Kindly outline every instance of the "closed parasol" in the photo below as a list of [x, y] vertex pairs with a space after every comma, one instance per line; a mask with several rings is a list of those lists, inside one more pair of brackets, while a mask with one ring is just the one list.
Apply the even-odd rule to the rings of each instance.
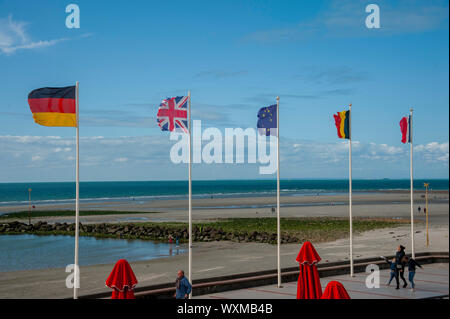
[[322, 299], [351, 299], [349, 295], [344, 287], [341, 282], [335, 281], [330, 281], [327, 285], [325, 289], [321, 298]]
[[120, 259], [115, 265], [113, 269], [105, 283], [109, 288], [113, 289], [112, 295], [111, 299], [134, 299], [134, 288], [138, 282], [132, 269], [128, 262], [124, 259]]
[[297, 299], [321, 299], [322, 291], [319, 274], [317, 268], [317, 264], [321, 259], [312, 244], [307, 240], [302, 246], [296, 260], [300, 265], [300, 271], [298, 280], [297, 291]]

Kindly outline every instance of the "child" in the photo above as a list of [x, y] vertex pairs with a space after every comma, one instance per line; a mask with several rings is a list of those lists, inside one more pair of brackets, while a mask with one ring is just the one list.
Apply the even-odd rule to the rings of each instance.
[[387, 284], [388, 287], [394, 278], [396, 279], [397, 288], [395, 289], [399, 289], [399, 281], [396, 268], [397, 266], [396, 259], [395, 257], [390, 260], [389, 260], [385, 257], [383, 257], [390, 266], [390, 278]]
[[408, 278], [411, 284], [411, 289], [413, 292], [415, 287], [414, 278], [416, 269], [416, 265], [417, 266], [421, 268], [423, 267], [416, 261], [412, 258], [405, 256], [403, 259], [408, 266], [409, 276], [409, 278]]

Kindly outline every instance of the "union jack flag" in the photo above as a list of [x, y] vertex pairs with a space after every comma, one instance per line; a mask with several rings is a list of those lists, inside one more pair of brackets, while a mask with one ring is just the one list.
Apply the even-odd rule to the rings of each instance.
[[182, 96], [180, 97], [176, 97], [164, 99], [160, 105], [158, 110], [157, 117], [157, 122], [162, 131], [181, 131], [186, 133], [188, 132], [187, 115], [187, 108], [188, 96]]

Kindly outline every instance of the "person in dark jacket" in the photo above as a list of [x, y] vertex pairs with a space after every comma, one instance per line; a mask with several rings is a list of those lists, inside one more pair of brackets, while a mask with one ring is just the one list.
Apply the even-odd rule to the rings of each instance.
[[422, 267], [417, 261], [412, 258], [406, 256], [403, 258], [408, 267], [409, 277], [409, 281], [411, 284], [411, 288], [413, 291], [415, 287], [414, 278], [416, 270], [416, 266], [417, 267], [423, 268]]
[[397, 276], [401, 278], [402, 279], [404, 283], [403, 288], [405, 288], [407, 287], [407, 283], [404, 277], [404, 274], [405, 264], [403, 260], [403, 258], [405, 255], [405, 247], [401, 245], [399, 245], [397, 249], [396, 256], [395, 255], [396, 261]]
[[192, 287], [188, 280], [184, 275], [184, 271], [183, 270], [179, 270], [177, 275], [176, 284], [176, 289], [175, 298], [178, 299], [188, 299], [190, 292], [191, 294]]
[[390, 274], [390, 278], [387, 284], [388, 287], [394, 278], [396, 279], [397, 289], [399, 289], [399, 280], [397, 274], [396, 268], [397, 266], [395, 257], [390, 260], [385, 257], [382, 258], [390, 265], [390, 270], [391, 270]]

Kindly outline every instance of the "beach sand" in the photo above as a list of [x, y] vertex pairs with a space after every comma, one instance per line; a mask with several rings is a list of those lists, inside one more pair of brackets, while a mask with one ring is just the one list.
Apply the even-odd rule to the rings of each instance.
[[[162, 222], [166, 221], [181, 222], [187, 222], [188, 218], [187, 211], [188, 204], [187, 200], [159, 200], [157, 201], [134, 201], [87, 203], [82, 203], [80, 210], [96, 210], [150, 212], [141, 214], [107, 215], [82, 216], [80, 219], [81, 223], [123, 222]], [[249, 218], [272, 217], [276, 215], [271, 208], [276, 206], [276, 197], [218, 198], [193, 200], [193, 210], [192, 214], [194, 222], [210, 221], [218, 218], [245, 217]], [[348, 217], [348, 195], [335, 195], [333, 196], [281, 196], [281, 217]], [[409, 194], [396, 192], [388, 193], [374, 193], [354, 194], [353, 199], [353, 213], [355, 217], [410, 218]], [[438, 223], [448, 221], [448, 202], [449, 198], [448, 191], [431, 195], [429, 200], [430, 212], [433, 211], [433, 220]], [[66, 204], [62, 205], [52, 205], [38, 206], [35, 210], [74, 210], [74, 204]], [[51, 217], [33, 218], [33, 222], [41, 221], [74, 223], [74, 218], [64, 217]], [[417, 212], [417, 206], [424, 207], [425, 201], [419, 192], [415, 197], [415, 212], [419, 217], [424, 215]], [[28, 211], [28, 206], [1, 207], [2, 212]]]
[[[255, 243], [215, 242], [194, 243], [193, 254], [193, 279], [205, 278], [231, 274], [276, 269], [276, 245]], [[63, 268], [53, 269], [10, 272], [0, 272], [0, 298], [70, 298], [73, 292], [64, 285], [67, 274]], [[94, 216], [81, 216], [81, 223], [157, 221], [187, 221], [187, 201], [182, 200], [174, 201], [165, 201], [110, 203], [95, 209], [153, 212], [158, 213]], [[424, 207], [424, 199], [417, 193], [414, 213], [416, 221], [415, 233], [416, 252], [441, 251], [449, 251], [449, 217], [448, 194], [444, 192], [431, 197], [429, 206], [430, 218], [430, 247], [425, 246], [425, 232], [424, 213], [417, 213], [417, 206]], [[193, 222], [230, 217], [275, 217], [270, 208], [275, 202], [273, 197], [254, 197], [250, 198], [194, 200]], [[348, 217], [347, 195], [327, 196], [281, 197], [281, 203], [289, 206], [281, 208], [281, 217]], [[398, 192], [389, 194], [379, 193], [355, 195], [353, 213], [355, 218], [362, 217], [376, 217], [410, 219], [409, 194]], [[376, 230], [358, 234], [354, 239], [354, 259], [393, 254], [397, 245], [403, 244], [410, 253], [410, 226], [406, 225], [397, 228]], [[148, 261], [130, 262], [137, 276], [140, 286], [150, 285], [174, 281], [178, 269], [187, 270], [187, 254]], [[110, 291], [104, 283], [114, 265], [81, 266], [81, 282], [80, 295]], [[332, 261], [348, 260], [348, 239], [342, 239], [332, 242], [315, 244], [323, 262]], [[281, 245], [282, 268], [296, 266], [295, 260], [301, 243]], [[36, 218], [32, 221], [44, 220], [48, 222], [73, 222], [73, 218], [63, 217], [51, 217], [47, 218]], [[37, 209], [73, 209], [73, 205], [56, 205], [51, 207], [40, 207]], [[231, 208], [243, 205], [270, 205], [263, 208]], [[81, 209], [91, 210], [100, 204], [84, 204]], [[222, 206], [227, 208], [207, 208], [212, 206]], [[133, 220], [137, 217], [146, 220]]]

